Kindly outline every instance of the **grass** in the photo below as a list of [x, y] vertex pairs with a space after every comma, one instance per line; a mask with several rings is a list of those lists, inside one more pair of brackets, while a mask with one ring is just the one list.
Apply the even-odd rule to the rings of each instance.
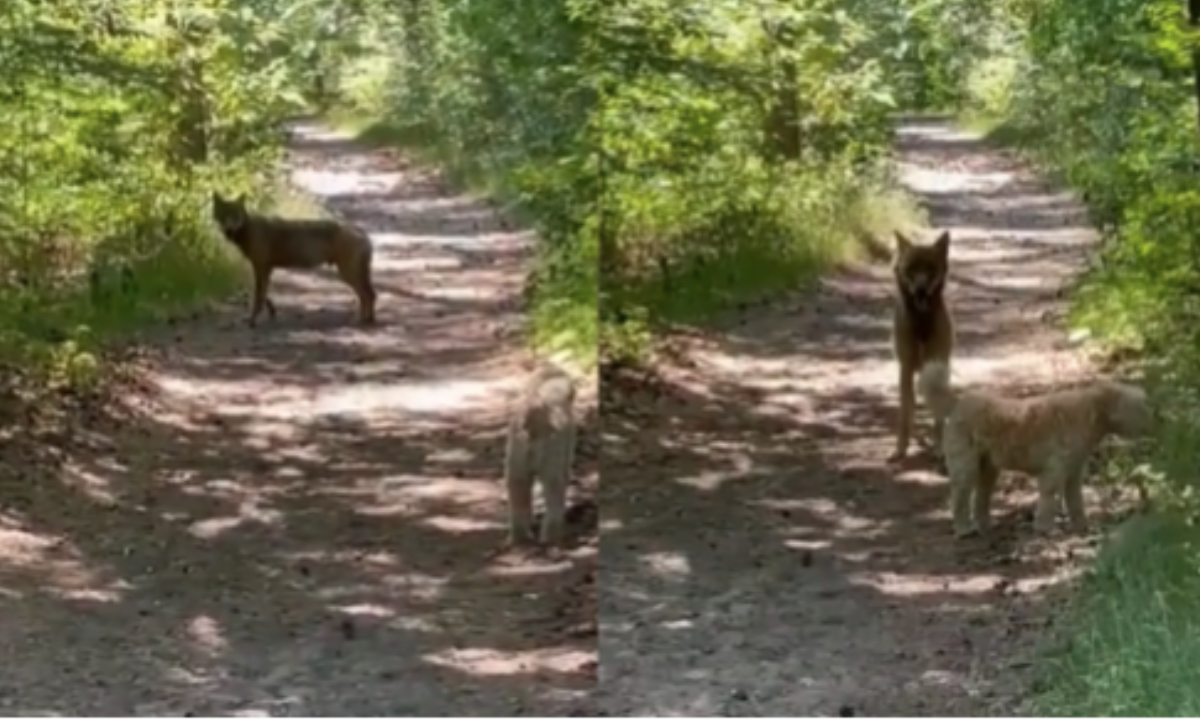
[[[131, 337], [139, 331], [182, 316], [209, 309], [246, 285], [248, 272], [244, 261], [207, 225], [207, 217], [199, 217], [179, 229], [179, 234], [166, 240], [156, 251], [136, 261], [116, 261], [97, 267], [87, 281], [4, 294], [0, 302], [0, 355], [6, 361], [33, 371], [32, 378], [50, 388], [85, 387], [103, 379], [105, 367], [99, 356], [104, 349]], [[294, 216], [313, 216], [321, 213], [319, 206], [282, 183], [268, 192], [264, 204], [276, 212]]]
[[5, 360], [32, 371], [32, 377], [53, 387], [81, 387], [102, 379], [103, 366], [97, 355], [102, 349], [144, 327], [207, 307], [215, 299], [230, 295], [239, 284], [239, 268], [217, 243], [191, 237], [135, 264], [118, 264], [97, 268], [87, 282], [9, 294], [0, 308], [0, 321], [5, 329], [0, 338], [0, 350]]
[[[1158, 512], [1135, 516], [1110, 530], [1092, 570], [1080, 586], [1054, 634], [1057, 648], [1044, 654], [1038, 671], [1040, 690], [1031, 700], [1031, 708], [1039, 715], [1052, 717], [1083, 716], [1194, 717], [1200, 715], [1200, 687], [1193, 681], [1200, 658], [1200, 531], [1194, 468], [1200, 465], [1200, 425], [1197, 420], [1195, 388], [1199, 387], [1195, 352], [1190, 358], [1148, 358], [1151, 379], [1146, 382], [1163, 417], [1157, 431], [1140, 456], [1116, 476], [1127, 480], [1135, 473], [1149, 477], [1148, 484]], [[1100, 312], [1085, 298], [1078, 303], [1087, 312]], [[1099, 324], [1102, 331], [1114, 326]]]
[[1042, 691], [1032, 698], [1032, 708], [1038, 715], [1050, 717], [1200, 717], [1200, 688], [1196, 683], [1196, 668], [1200, 666], [1200, 528], [1185, 515], [1168, 513], [1154, 516], [1136, 516], [1112, 534], [1102, 549], [1096, 567], [1080, 588], [1060, 634], [1064, 646], [1043, 658]]
[[781, 223], [770, 231], [739, 237], [735, 250], [714, 261], [696, 262], [674, 269], [670, 283], [655, 282], [634, 290], [626, 297], [636, 305], [653, 309], [657, 319], [669, 323], [702, 323], [738, 304], [765, 300], [786, 292], [805, 289], [825, 273], [838, 266], [890, 253], [891, 235], [894, 230], [912, 230], [926, 225], [924, 212], [910, 195], [897, 188], [876, 187], [863, 193], [836, 199], [830, 204], [834, 209], [823, 216], [783, 217]]
[[[353, 134], [358, 141], [370, 146], [401, 148], [418, 162], [443, 169], [452, 184], [482, 197], [493, 198], [503, 204], [505, 213], [524, 226], [532, 225], [530, 218], [523, 216], [519, 204], [513, 201], [514, 193], [504, 178], [447, 144], [438, 142], [433, 134], [418, 127], [342, 110], [335, 110], [326, 114], [326, 120], [339, 129]], [[530, 304], [529, 344], [539, 353], [587, 372], [596, 366], [598, 342], [597, 288], [568, 277], [543, 283], [533, 293]]]
[[[620, 288], [609, 287], [608, 301], [621, 312], [611, 311], [603, 326], [603, 356], [613, 363], [639, 365], [651, 358], [655, 335], [669, 334], [671, 326], [705, 326], [730, 310], [769, 301], [785, 294], [809, 289], [814, 281], [837, 266], [870, 258], [890, 257], [893, 230], [912, 230], [926, 225], [925, 214], [910, 195], [896, 187], [855, 188], [843, 194], [832, 191], [826, 178], [799, 178], [781, 194], [785, 202], [767, 204], [742, 222], [716, 216], [715, 229], [708, 233], [703, 222], [697, 223], [686, 236], [673, 238], [669, 246], [681, 249], [681, 257], [665, 273], [661, 270], [624, 282]], [[806, 209], [787, 201], [795, 197], [821, 198]], [[716, 250], [712, 255], [688, 251], [697, 246]], [[696, 246], [689, 245], [690, 237], [700, 238]], [[675, 229], [664, 222], [663, 233]], [[641, 233], [653, 238], [653, 231]]]
[[[206, 205], [194, 233], [177, 239], [137, 271], [134, 285], [110, 302], [80, 303], [78, 313], [90, 323], [99, 337], [115, 337], [146, 325], [206, 308], [215, 301], [224, 300], [248, 283], [248, 268], [243, 258], [225, 242], [209, 224]], [[321, 217], [326, 214], [323, 208], [311, 198], [292, 187], [282, 177], [261, 196], [264, 210], [290, 217]]]

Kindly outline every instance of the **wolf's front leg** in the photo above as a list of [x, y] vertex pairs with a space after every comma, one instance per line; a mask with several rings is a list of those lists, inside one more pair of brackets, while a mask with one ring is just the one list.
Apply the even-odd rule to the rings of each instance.
[[913, 370], [911, 364], [901, 360], [899, 380], [900, 406], [896, 429], [896, 443], [893, 453], [889, 456], [888, 461], [900, 461], [907, 455], [914, 418], [915, 410], [915, 396]]
[[275, 306], [270, 300], [267, 295], [273, 269], [267, 264], [253, 264], [254, 282], [252, 307], [248, 323], [252, 327], [256, 327], [258, 318], [265, 306], [270, 317], [273, 321], [276, 316]]

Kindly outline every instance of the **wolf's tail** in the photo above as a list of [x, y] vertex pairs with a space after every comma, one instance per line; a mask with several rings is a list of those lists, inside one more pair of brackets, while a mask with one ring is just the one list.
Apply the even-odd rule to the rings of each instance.
[[940, 418], [948, 416], [953, 411], [958, 399], [958, 395], [950, 385], [950, 369], [948, 364], [942, 361], [927, 361], [921, 369], [917, 381], [917, 390], [923, 401], [932, 411], [935, 416]]

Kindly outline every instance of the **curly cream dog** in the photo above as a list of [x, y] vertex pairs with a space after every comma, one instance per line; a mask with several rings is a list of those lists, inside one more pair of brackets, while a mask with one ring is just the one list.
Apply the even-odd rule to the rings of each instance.
[[509, 542], [515, 545], [528, 544], [532, 539], [530, 526], [533, 515], [533, 492], [535, 480], [541, 487], [545, 508], [539, 537], [543, 543], [557, 545], [562, 543], [565, 532], [565, 508], [575, 448], [576, 424], [573, 414], [576, 391], [575, 381], [558, 366], [546, 365], [531, 374], [511, 410], [506, 445], [505, 474], [509, 506]]
[[1109, 435], [1132, 437], [1148, 433], [1154, 418], [1143, 389], [1123, 383], [1099, 380], [1082, 387], [1021, 399], [1000, 397], [976, 391], [959, 391], [951, 388], [948, 365], [932, 360], [921, 369], [917, 382], [919, 394], [937, 417], [945, 418], [942, 448], [951, 486], [954, 533], [961, 537], [988, 530], [990, 523], [990, 502], [1000, 470], [1020, 471], [1037, 477], [1039, 495], [1034, 526], [1039, 533], [1052, 530], [1060, 503], [1064, 500], [1072, 528], [1079, 531], [1087, 527], [1082, 491], [1084, 465], [1102, 439]]

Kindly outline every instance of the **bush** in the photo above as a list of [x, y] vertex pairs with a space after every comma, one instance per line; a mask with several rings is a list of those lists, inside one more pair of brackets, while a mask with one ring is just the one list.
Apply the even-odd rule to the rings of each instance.
[[[882, 66], [870, 58], [878, 39], [866, 19], [838, 12], [837, 3], [813, 3], [802, 13], [782, 4], [760, 11], [736, 5], [675, 6], [670, 13], [649, 2], [630, 4], [606, 17], [597, 43], [605, 63], [598, 69], [607, 89], [596, 123], [605, 162], [604, 187], [607, 236], [602, 260], [603, 296], [602, 316], [613, 326], [635, 321], [634, 308], [651, 320], [694, 321], [738, 300], [794, 288], [820, 270], [853, 254], [867, 229], [855, 214], [871, 196], [888, 185], [886, 158], [894, 103]], [[604, 337], [605, 351], [616, 357], [627, 354], [619, 341], [626, 331]]]
[[298, 69], [277, 60], [282, 27], [270, 20], [272, 8], [220, 0], [190, 3], [165, 14], [151, 1], [100, 7], [80, 1], [46, 4], [20, 0], [0, 14], [0, 52], [6, 72], [0, 86], [0, 261], [4, 276], [0, 291], [0, 360], [10, 365], [30, 365], [49, 379], [83, 381], [96, 364], [90, 354], [100, 343], [143, 322], [201, 304], [233, 289], [240, 269], [209, 230], [207, 201], [211, 188], [250, 190], [261, 199], [273, 186], [283, 118], [302, 100], [294, 91]]

